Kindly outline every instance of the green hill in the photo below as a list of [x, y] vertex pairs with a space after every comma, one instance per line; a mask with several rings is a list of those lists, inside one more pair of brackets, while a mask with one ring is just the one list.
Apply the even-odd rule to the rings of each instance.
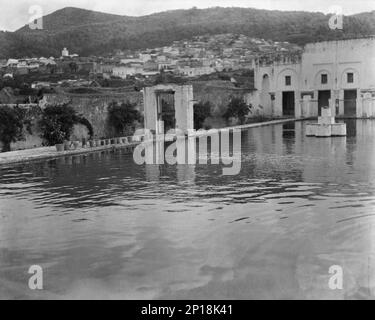
[[167, 45], [176, 40], [180, 40], [203, 34], [240, 33], [250, 36], [278, 41], [287, 41], [303, 45], [308, 42], [355, 37], [360, 37], [375, 34], [375, 12], [365, 13], [344, 17], [344, 28], [341, 32], [328, 29], [329, 16], [322, 13], [302, 12], [271, 11], [248, 8], [219, 8], [179, 10], [163, 12], [141, 17], [122, 16], [102, 13], [81, 9], [68, 7], [57, 11], [44, 17], [44, 30], [31, 30], [26, 26], [14, 32], [0, 33], [0, 57], [50, 56], [59, 56], [63, 47], [68, 47], [70, 51], [82, 55], [101, 54], [111, 52], [115, 49], [138, 49], [149, 48]]

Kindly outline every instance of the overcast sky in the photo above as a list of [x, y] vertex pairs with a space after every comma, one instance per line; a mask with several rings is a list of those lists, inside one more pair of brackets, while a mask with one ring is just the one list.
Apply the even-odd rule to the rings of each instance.
[[350, 14], [375, 10], [375, 0], [15, 0], [11, 1], [7, 0], [0, 0], [0, 30], [8, 30], [13, 31], [28, 23], [29, 17], [28, 11], [31, 5], [40, 5], [43, 9], [44, 15], [65, 7], [70, 6], [123, 15], [138, 16], [173, 9], [184, 9], [193, 7], [204, 8], [217, 6], [228, 7], [234, 6], [239, 7], [251, 7], [263, 9], [288, 10], [294, 10], [317, 11], [328, 13], [331, 6], [338, 5], [342, 7], [344, 14]]

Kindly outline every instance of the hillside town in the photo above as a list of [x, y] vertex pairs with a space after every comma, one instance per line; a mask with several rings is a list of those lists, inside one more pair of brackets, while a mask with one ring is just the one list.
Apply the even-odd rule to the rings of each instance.
[[17, 59], [10, 58], [6, 60], [0, 61], [0, 71], [3, 81], [17, 77], [21, 77], [34, 89], [47, 88], [59, 86], [91, 86], [94, 80], [99, 81], [114, 79], [141, 81], [153, 79], [162, 73], [172, 74], [178, 77], [190, 79], [225, 71], [234, 71], [244, 69], [253, 69], [255, 58], [262, 56], [266, 56], [272, 59], [287, 53], [299, 52], [302, 48], [287, 42], [276, 42], [269, 40], [250, 38], [243, 35], [228, 34], [197, 36], [190, 40], [175, 41], [169, 46], [136, 51], [124, 51], [118, 50], [106, 56], [97, 57], [93, 56], [83, 57], [69, 52], [69, 48], [63, 48], [60, 57], [46, 57]]

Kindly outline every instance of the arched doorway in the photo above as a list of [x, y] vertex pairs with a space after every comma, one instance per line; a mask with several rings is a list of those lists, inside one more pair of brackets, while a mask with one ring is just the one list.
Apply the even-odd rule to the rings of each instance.
[[266, 74], [263, 76], [261, 89], [260, 96], [260, 104], [263, 109], [263, 114], [268, 115], [272, 115], [272, 103], [270, 93], [270, 83], [269, 76]]

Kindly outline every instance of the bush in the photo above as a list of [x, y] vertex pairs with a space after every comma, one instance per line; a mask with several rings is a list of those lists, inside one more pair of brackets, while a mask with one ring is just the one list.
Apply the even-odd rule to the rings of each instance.
[[22, 110], [17, 107], [13, 108], [6, 106], [0, 108], [0, 139], [3, 144], [2, 152], [10, 151], [10, 145], [11, 143], [23, 138], [23, 124], [24, 114]]
[[207, 117], [211, 116], [211, 106], [212, 106], [210, 102], [204, 102], [206, 103], [200, 102], [194, 105], [194, 129], [198, 130], [203, 128], [204, 123]]
[[39, 123], [42, 133], [41, 137], [46, 140], [47, 144], [51, 146], [56, 144], [60, 144], [69, 139], [71, 134], [73, 130], [74, 125], [80, 123], [84, 125], [88, 128], [90, 136], [94, 135], [93, 134], [93, 129], [89, 121], [81, 116], [77, 115], [76, 111], [70, 106], [65, 104], [63, 105], [56, 105], [48, 106], [44, 109], [43, 113], [42, 118]]
[[111, 103], [108, 109], [109, 114], [108, 119], [109, 124], [114, 128], [116, 134], [121, 135], [125, 134], [126, 130], [130, 130], [134, 131], [135, 127], [134, 123], [141, 120], [141, 115], [138, 110], [135, 109], [136, 105], [128, 101], [126, 101], [120, 105], [116, 102]]
[[227, 109], [223, 116], [226, 121], [227, 121], [231, 118], [236, 118], [239, 120], [240, 124], [244, 124], [247, 116], [249, 112], [252, 107], [251, 105], [247, 105], [243, 100], [243, 99], [236, 97], [232, 97]]

